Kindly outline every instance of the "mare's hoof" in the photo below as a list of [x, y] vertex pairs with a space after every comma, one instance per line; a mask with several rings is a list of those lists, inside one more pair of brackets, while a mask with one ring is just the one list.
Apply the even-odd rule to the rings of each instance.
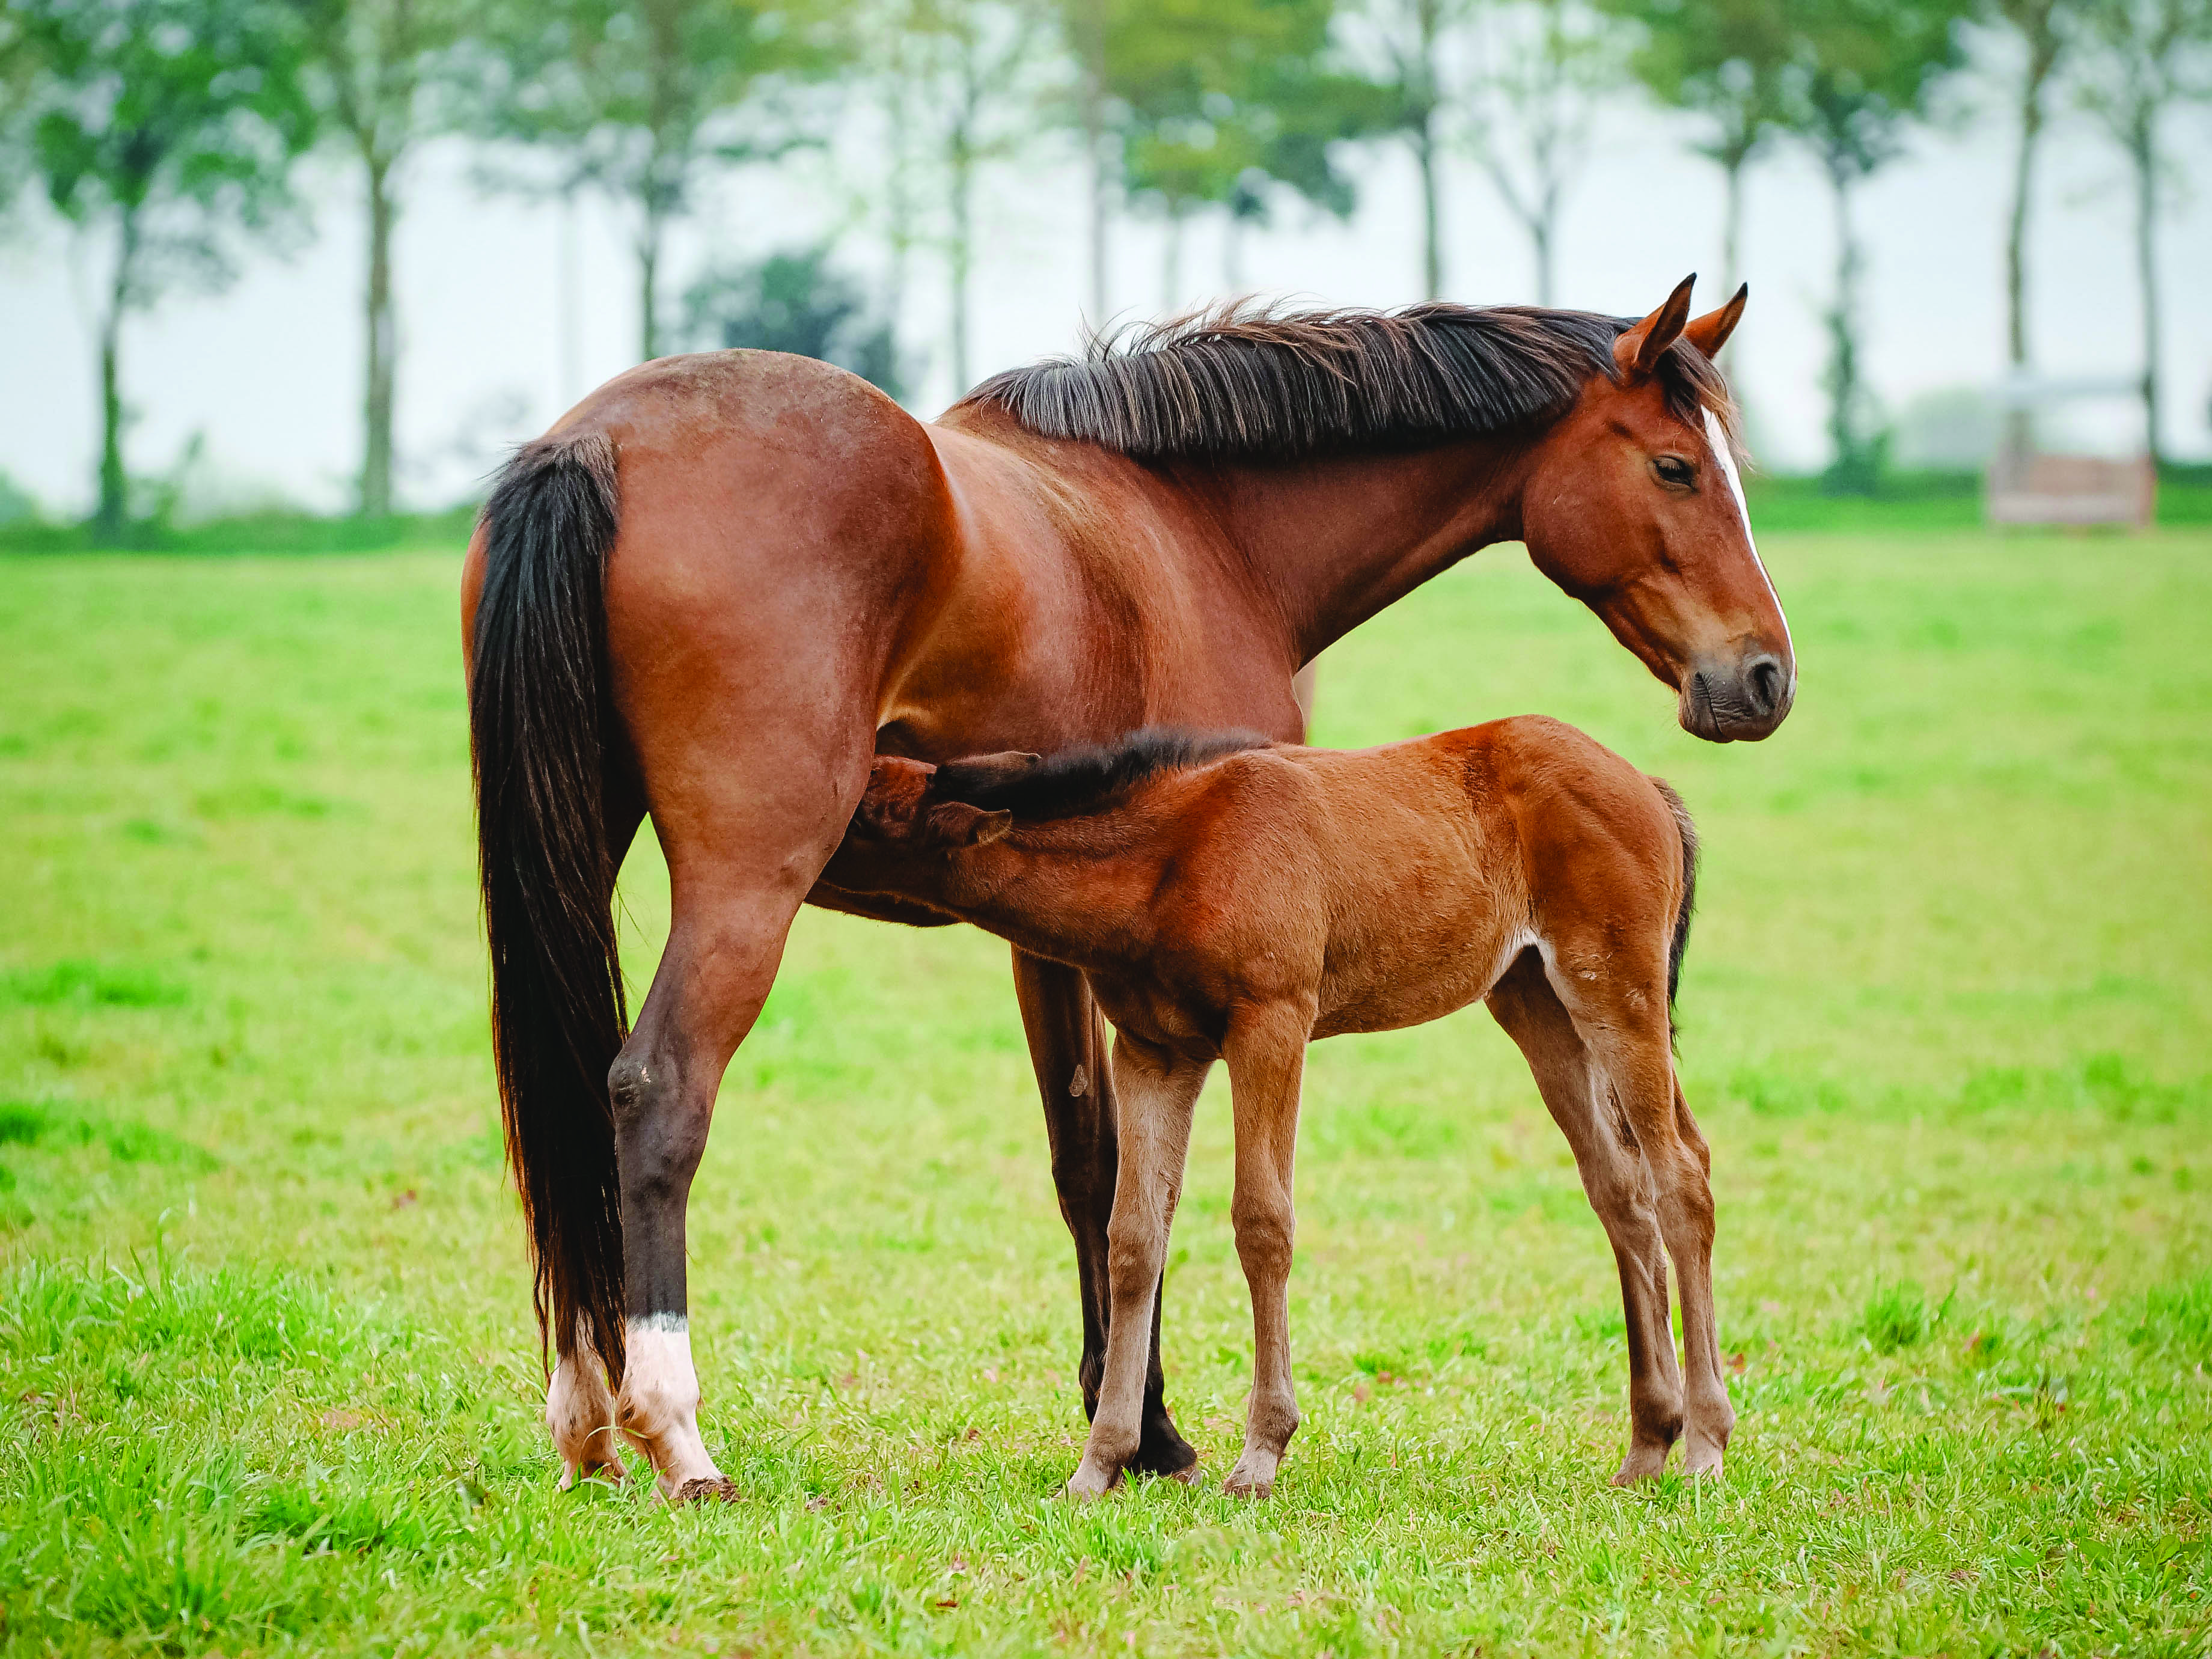
[[1224, 1483], [1223, 1492], [1229, 1497], [1256, 1500], [1266, 1499], [1272, 1497], [1273, 1480], [1241, 1476], [1233, 1473]]
[[1203, 1484], [1203, 1475], [1198, 1462], [1194, 1458], [1193, 1462], [1180, 1468], [1167, 1471], [1159, 1477], [1194, 1487]]
[[1693, 1454], [1686, 1459], [1683, 1473], [1688, 1478], [1718, 1480], [1723, 1476], [1723, 1455], [1718, 1450], [1709, 1453]]
[[1101, 1498], [1121, 1486], [1125, 1479], [1121, 1471], [1115, 1471], [1109, 1476], [1103, 1468], [1086, 1460], [1066, 1484], [1065, 1493], [1072, 1501], [1086, 1502]]
[[1657, 1479], [1663, 1472], [1672, 1446], [1635, 1445], [1632, 1448], [1612, 1480], [1613, 1486], [1624, 1487]]
[[734, 1485], [726, 1477], [696, 1477], [684, 1482], [672, 1496], [670, 1502], [676, 1505], [737, 1503], [741, 1500]]

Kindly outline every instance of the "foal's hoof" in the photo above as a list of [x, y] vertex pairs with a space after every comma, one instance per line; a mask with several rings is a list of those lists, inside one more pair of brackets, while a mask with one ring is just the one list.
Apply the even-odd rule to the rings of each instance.
[[1624, 1487], [1657, 1479], [1663, 1472], [1671, 1449], [1670, 1445], [1637, 1444], [1632, 1446], [1612, 1480], [1613, 1486]]
[[670, 1498], [671, 1504], [678, 1506], [698, 1504], [737, 1503], [741, 1500], [734, 1484], [726, 1478], [716, 1476], [695, 1478], [684, 1482]]
[[1066, 1481], [1065, 1494], [1072, 1500], [1087, 1502], [1101, 1498], [1123, 1485], [1123, 1473], [1120, 1470], [1109, 1471], [1102, 1465], [1086, 1458], [1075, 1474]]
[[1686, 1455], [1683, 1473], [1688, 1478], [1718, 1480], [1723, 1477], [1723, 1454], [1718, 1449], [1707, 1451], [1696, 1451]]

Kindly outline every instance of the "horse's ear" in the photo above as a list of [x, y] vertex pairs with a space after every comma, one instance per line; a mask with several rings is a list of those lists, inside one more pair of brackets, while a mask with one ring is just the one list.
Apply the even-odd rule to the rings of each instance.
[[956, 848], [981, 845], [1002, 838], [1012, 829], [1013, 817], [1009, 811], [988, 811], [963, 802], [945, 802], [930, 808], [916, 839], [927, 846]]
[[936, 767], [928, 763], [898, 756], [879, 755], [874, 758], [868, 786], [857, 807], [853, 820], [854, 826], [879, 839], [898, 839], [910, 832]]
[[1682, 281], [1662, 306], [1616, 339], [1613, 358], [1625, 377], [1632, 380], [1652, 374], [1666, 349], [1682, 334], [1687, 321], [1691, 295], [1695, 280], [1694, 273]]
[[1716, 358], [1739, 323], [1747, 301], [1748, 283], [1741, 286], [1726, 305], [1690, 321], [1682, 330], [1682, 337], [1710, 359]]

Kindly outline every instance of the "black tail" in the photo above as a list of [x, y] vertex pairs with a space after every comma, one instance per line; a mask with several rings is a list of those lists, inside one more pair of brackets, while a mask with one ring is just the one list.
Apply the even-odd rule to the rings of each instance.
[[1653, 778], [1652, 781], [1667, 803], [1674, 818], [1681, 844], [1682, 890], [1670, 941], [1668, 975], [1668, 997], [1671, 1034], [1674, 1008], [1682, 963], [1686, 953], [1695, 902], [1699, 857], [1699, 842], [1695, 824], [1680, 795], [1663, 780]]
[[507, 1152], [531, 1233], [537, 1317], [562, 1355], [586, 1336], [618, 1381], [623, 1364], [623, 1273], [616, 1151], [606, 1075], [629, 1031], [611, 902], [616, 872], [605, 818], [605, 766], [607, 672], [604, 579], [619, 513], [614, 445], [603, 434], [541, 440], [521, 449], [505, 469], [484, 509], [486, 564], [476, 613], [470, 701], [483, 894], [491, 968], [491, 1013]]

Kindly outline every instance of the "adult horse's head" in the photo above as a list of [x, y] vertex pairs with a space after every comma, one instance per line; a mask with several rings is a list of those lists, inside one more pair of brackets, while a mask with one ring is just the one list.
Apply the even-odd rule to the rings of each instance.
[[1747, 289], [1706, 316], [1689, 319], [1692, 279], [1686, 279], [1662, 306], [1617, 338], [1611, 374], [1598, 373], [1539, 442], [1522, 496], [1522, 537], [1536, 565], [1564, 590], [1585, 602], [1657, 678], [1677, 690], [1680, 723], [1687, 732], [1712, 741], [1765, 738], [1780, 725], [1794, 702], [1796, 668], [1785, 617], [1756, 552], [1731, 446], [1732, 404], [1712, 361], [1741, 316]]

